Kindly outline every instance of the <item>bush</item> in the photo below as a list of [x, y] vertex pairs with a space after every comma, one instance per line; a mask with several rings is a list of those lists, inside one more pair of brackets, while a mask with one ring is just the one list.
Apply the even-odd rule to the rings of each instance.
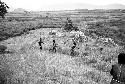
[[0, 0], [0, 15], [2, 18], [6, 18], [4, 17], [7, 12], [8, 12], [7, 9], [9, 8], [5, 3]]
[[73, 30], [78, 31], [78, 27], [73, 26], [73, 23], [71, 19], [69, 18], [67, 18], [67, 21], [65, 23], [64, 30], [68, 31], [72, 31]]
[[0, 52], [4, 52], [7, 48], [6, 46], [2, 45], [0, 45]]

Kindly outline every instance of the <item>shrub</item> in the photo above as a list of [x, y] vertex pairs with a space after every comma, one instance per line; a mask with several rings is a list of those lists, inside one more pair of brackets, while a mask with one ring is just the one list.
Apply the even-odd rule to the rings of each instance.
[[69, 31], [75, 30], [76, 32], [78, 29], [78, 27], [73, 26], [73, 22], [72, 21], [70, 18], [67, 18], [67, 21], [65, 23], [64, 30]]
[[0, 45], [0, 52], [4, 52], [7, 48], [6, 46], [2, 45]]
[[7, 9], [9, 8], [5, 3], [0, 0], [0, 15], [2, 18], [6, 18], [4, 17], [7, 12], [8, 12]]

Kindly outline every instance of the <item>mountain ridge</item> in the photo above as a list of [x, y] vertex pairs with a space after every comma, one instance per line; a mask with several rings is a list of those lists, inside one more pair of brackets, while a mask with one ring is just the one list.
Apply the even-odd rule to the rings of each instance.
[[[125, 9], [125, 5], [121, 4], [116, 4], [102, 5], [95, 5], [80, 3], [71, 4], [65, 3], [67, 4], [58, 4], [52, 5], [45, 7], [44, 8], [39, 10], [40, 11], [56, 11], [61, 10], [59, 11], [63, 10], [61, 11], [65, 10], [69, 10], [82, 9], [87, 9], [91, 10], [98, 9]], [[15, 10], [10, 12], [21, 12], [21, 13], [25, 11], [28, 11], [23, 8], [15, 8], [17, 9], [13, 9]]]

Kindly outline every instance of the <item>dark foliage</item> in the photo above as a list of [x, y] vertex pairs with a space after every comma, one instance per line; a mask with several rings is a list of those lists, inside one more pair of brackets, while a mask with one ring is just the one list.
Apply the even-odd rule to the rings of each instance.
[[72, 21], [70, 18], [67, 18], [67, 21], [65, 23], [64, 30], [69, 31], [75, 30], [76, 32], [78, 29], [78, 27], [73, 26], [73, 22]]
[[121, 46], [125, 46], [125, 38], [124, 40], [125, 36], [125, 31], [124, 26], [125, 28], [124, 21], [125, 20], [117, 19], [113, 19], [109, 20], [96, 22], [92, 22], [88, 23], [88, 27], [86, 33], [84, 34], [91, 36], [92, 37], [94, 33], [95, 35], [101, 37], [99, 36], [106, 38], [104, 37], [108, 38], [112, 38], [115, 42], [117, 44]]
[[9, 8], [4, 2], [0, 1], [0, 15], [3, 19], [5, 15], [7, 12], [8, 7]]

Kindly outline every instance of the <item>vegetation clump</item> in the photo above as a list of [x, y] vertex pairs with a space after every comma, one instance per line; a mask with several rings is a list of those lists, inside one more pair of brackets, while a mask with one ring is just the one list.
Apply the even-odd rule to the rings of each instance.
[[6, 46], [2, 45], [0, 45], [0, 52], [6, 52], [4, 51], [8, 48]]
[[9, 8], [4, 2], [0, 1], [0, 15], [2, 18], [6, 18], [4, 17], [7, 12], [8, 7]]
[[68, 31], [72, 31], [73, 30], [78, 31], [78, 27], [73, 26], [73, 23], [71, 19], [69, 18], [67, 18], [67, 22], [66, 20], [64, 27], [64, 30]]

